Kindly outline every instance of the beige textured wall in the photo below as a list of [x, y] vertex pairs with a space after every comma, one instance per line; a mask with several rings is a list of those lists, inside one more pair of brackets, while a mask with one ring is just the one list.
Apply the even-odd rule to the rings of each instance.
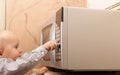
[[21, 47], [26, 51], [30, 50], [38, 46], [39, 45], [40, 37], [40, 28], [43, 23], [48, 19], [49, 19], [50, 16], [63, 5], [72, 6], [85, 7], [86, 5], [86, 0], [67, 0], [63, 2], [63, 0], [59, 1], [61, 0], [7, 0], [7, 4], [6, 21], [6, 29], [9, 30], [16, 32], [16, 35], [17, 33], [20, 39], [20, 47]]
[[7, 5], [6, 14], [6, 29], [15, 32], [18, 36], [20, 40], [20, 47], [23, 48], [24, 52], [27, 51], [29, 51], [37, 47], [38, 45], [39, 47], [40, 41], [40, 29], [43, 23], [44, 24], [61, 6], [73, 6], [82, 7], [86, 7], [86, 0], [7, 0], [6, 7]]
[[0, 0], [0, 31], [4, 30], [5, 28], [5, 0]]

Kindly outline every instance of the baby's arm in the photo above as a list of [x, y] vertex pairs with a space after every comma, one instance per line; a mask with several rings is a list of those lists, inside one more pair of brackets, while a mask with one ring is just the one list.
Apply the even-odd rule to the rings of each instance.
[[15, 61], [8, 61], [8, 59], [7, 59], [3, 61], [5, 63], [0, 64], [1, 65], [4, 65], [2, 67], [0, 66], [0, 71], [1, 69], [0, 74], [1, 75], [23, 75], [25, 73], [37, 64], [40, 60], [47, 52], [47, 51], [54, 50], [52, 49], [56, 48], [57, 44], [57, 41], [50, 41], [41, 46], [30, 52], [28, 52], [24, 54]]

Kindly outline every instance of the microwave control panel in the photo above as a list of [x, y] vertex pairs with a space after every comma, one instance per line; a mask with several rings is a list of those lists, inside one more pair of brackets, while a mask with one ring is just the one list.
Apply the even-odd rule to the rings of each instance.
[[55, 39], [58, 40], [59, 45], [58, 46], [55, 51], [56, 61], [57, 63], [57, 61], [61, 61], [61, 39], [60, 41], [61, 37], [61, 33], [60, 28], [56, 23], [55, 28]]

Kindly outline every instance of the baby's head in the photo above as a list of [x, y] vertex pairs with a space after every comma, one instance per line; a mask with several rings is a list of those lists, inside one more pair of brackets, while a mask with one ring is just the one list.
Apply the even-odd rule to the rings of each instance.
[[16, 60], [21, 54], [21, 50], [18, 50], [19, 41], [17, 37], [13, 32], [7, 31], [4, 31], [0, 32], [0, 57], [5, 58], [12, 58], [10, 59]]

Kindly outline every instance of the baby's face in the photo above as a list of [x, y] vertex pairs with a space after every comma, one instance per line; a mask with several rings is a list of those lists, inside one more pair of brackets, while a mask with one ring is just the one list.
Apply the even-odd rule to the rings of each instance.
[[2, 56], [6, 58], [12, 58], [14, 60], [18, 59], [17, 58], [21, 56], [22, 51], [18, 48], [19, 42], [17, 37], [15, 36], [10, 36], [8, 39], [4, 40], [4, 49], [2, 55]]

